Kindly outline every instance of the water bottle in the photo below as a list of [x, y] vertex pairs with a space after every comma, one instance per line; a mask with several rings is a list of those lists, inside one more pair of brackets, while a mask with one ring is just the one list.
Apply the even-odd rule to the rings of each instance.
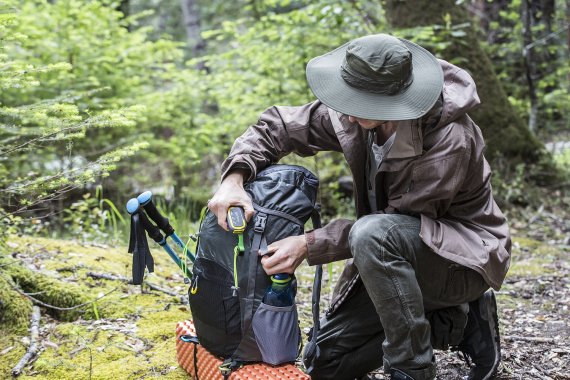
[[272, 284], [268, 288], [262, 302], [268, 305], [280, 307], [289, 306], [293, 305], [296, 291], [296, 286], [290, 274], [282, 273], [280, 274], [272, 275], [271, 278]]

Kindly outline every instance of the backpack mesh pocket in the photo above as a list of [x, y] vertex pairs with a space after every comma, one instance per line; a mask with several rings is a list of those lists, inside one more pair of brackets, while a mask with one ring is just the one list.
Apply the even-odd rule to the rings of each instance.
[[281, 307], [273, 306], [261, 303], [254, 315], [252, 322], [255, 337], [261, 353], [264, 362], [274, 365], [295, 361], [298, 355], [301, 336], [300, 335], [296, 305]]

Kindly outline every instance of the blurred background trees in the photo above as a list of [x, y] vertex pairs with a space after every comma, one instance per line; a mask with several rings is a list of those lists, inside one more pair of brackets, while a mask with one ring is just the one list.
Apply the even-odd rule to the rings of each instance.
[[[155, 0], [97, 1], [63, 0], [8, 0], [1, 3], [0, 148], [0, 216], [4, 231], [69, 235], [105, 239], [111, 219], [129, 198], [148, 188], [163, 200], [163, 206], [179, 219], [194, 220], [219, 181], [219, 167], [235, 138], [257, 119], [260, 112], [274, 104], [299, 105], [314, 99], [305, 81], [305, 65], [311, 58], [363, 34], [388, 33], [415, 41], [439, 56], [468, 69], [476, 80], [484, 104], [472, 115], [484, 132], [495, 175], [494, 182], [503, 205], [535, 203], [527, 187], [534, 184], [563, 187], [569, 152], [557, 156], [558, 167], [544, 148], [545, 141], [570, 140], [569, 4], [563, 1], [548, 0], [398, 1], [264, 0], [214, 1], [192, 0], [164, 1]], [[322, 180], [321, 198], [329, 217], [349, 212], [351, 202], [338, 192], [338, 178], [348, 173], [340, 155], [328, 154], [305, 160], [287, 158], [315, 170]]]

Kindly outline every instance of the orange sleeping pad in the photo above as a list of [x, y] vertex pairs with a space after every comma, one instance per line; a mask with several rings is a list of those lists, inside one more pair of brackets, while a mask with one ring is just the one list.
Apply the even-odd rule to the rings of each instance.
[[[176, 342], [177, 358], [179, 365], [193, 377], [195, 373], [194, 366], [194, 350], [197, 349], [196, 357], [198, 370], [197, 374], [200, 380], [224, 380], [219, 368], [222, 363], [222, 360], [210, 353], [200, 345], [184, 342], [180, 340], [180, 336], [185, 335], [195, 335], [195, 329], [192, 321], [177, 322], [176, 333], [177, 338]], [[291, 364], [287, 364], [278, 366], [273, 366], [263, 363], [249, 364], [231, 373], [228, 380], [310, 380], [310, 377], [295, 366]]]

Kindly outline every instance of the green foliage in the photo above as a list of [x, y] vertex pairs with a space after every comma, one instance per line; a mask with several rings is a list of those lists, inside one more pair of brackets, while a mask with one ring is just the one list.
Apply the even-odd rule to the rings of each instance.
[[[305, 81], [305, 66], [312, 57], [325, 53], [333, 46], [337, 46], [357, 36], [369, 32], [361, 21], [359, 15], [350, 4], [324, 0], [310, 3], [286, 13], [267, 12], [257, 20], [246, 18], [225, 21], [221, 28], [203, 33], [209, 44], [216, 53], [202, 58], [212, 73], [204, 75], [204, 92], [208, 93], [210, 101], [215, 102], [219, 111], [214, 115], [204, 115], [204, 124], [208, 131], [228, 134], [231, 140], [243, 131], [245, 127], [255, 121], [262, 109], [274, 104], [296, 105], [315, 100]], [[256, 2], [259, 8], [274, 6], [275, 2], [262, 2]], [[328, 32], [318, 32], [319, 27]]]
[[559, 166], [561, 170], [565, 170], [569, 175], [570, 173], [570, 150], [568, 149], [567, 149], [556, 155], [554, 157], [555, 161]]
[[[541, 152], [541, 159], [535, 163], [531, 164], [521, 163], [512, 166], [505, 160], [500, 157], [496, 159], [496, 166], [493, 172], [492, 182], [495, 198], [500, 206], [506, 209], [521, 206], [525, 207], [528, 206], [537, 207], [544, 202], [540, 190], [536, 185], [543, 186], [559, 186], [570, 178], [570, 172], [567, 167], [557, 165], [553, 165], [553, 156], [545, 150]], [[554, 162], [557, 163], [558, 158], [554, 156]]]
[[93, 153], [91, 142], [96, 141], [98, 146], [110, 148], [136, 142], [152, 142], [149, 150], [140, 153], [137, 160], [125, 160], [118, 168], [117, 173], [104, 184], [114, 202], [118, 197], [114, 194], [120, 189], [155, 187], [159, 183], [169, 186], [177, 182], [189, 182], [187, 171], [209, 151], [209, 145], [195, 130], [199, 128], [192, 115], [199, 112], [204, 98], [199, 94], [194, 71], [182, 69], [185, 43], [172, 41], [167, 35], [153, 41], [150, 36], [156, 37], [150, 27], [137, 27], [150, 12], [123, 18], [111, 1], [91, 1], [63, 0], [55, 2], [33, 1], [23, 4], [18, 19], [18, 30], [31, 36], [21, 48], [11, 53], [34, 64], [63, 61], [74, 65], [70, 71], [42, 75], [43, 88], [26, 91], [25, 96], [36, 99], [54, 96], [62, 91], [73, 93], [105, 89], [78, 100], [79, 109], [96, 112], [128, 107], [135, 105], [142, 106], [137, 122], [129, 127], [103, 131], [93, 131], [88, 134], [89, 140], [74, 143], [74, 153], [82, 158]]
[[524, 46], [523, 33], [523, 24], [521, 20], [521, 0], [516, 0], [511, 2], [502, 10], [490, 24], [488, 34], [493, 36], [493, 43], [485, 45], [510, 100], [522, 118], [527, 120], [530, 110], [529, 92], [523, 53], [526, 48], [538, 68], [534, 78], [539, 104], [539, 113], [538, 118], [540, 122], [537, 126], [541, 136], [553, 131], [566, 130], [570, 126], [568, 118], [570, 114], [570, 66], [568, 62], [570, 55], [567, 45], [564, 40], [564, 27], [568, 25], [565, 16], [565, 10], [566, 4], [562, 1], [555, 1], [556, 8], [551, 21], [551, 30], [547, 30], [546, 15], [538, 11], [532, 12], [531, 29], [533, 40], [531, 46]]
[[69, 208], [65, 209], [63, 218], [65, 231], [63, 235], [70, 235], [85, 241], [109, 241], [111, 237], [113, 242], [118, 242], [120, 238], [119, 233], [125, 231], [127, 222], [112, 201], [103, 197], [103, 191], [101, 186], [97, 186], [94, 198], [90, 193], [84, 193], [81, 200], [74, 202]]
[[[414, 42], [427, 49], [435, 55], [440, 57], [445, 56], [445, 51], [452, 46], [461, 45], [465, 46], [469, 43], [466, 38], [469, 28], [472, 28], [471, 23], [465, 22], [458, 23], [452, 19], [451, 14], [446, 14], [442, 24], [437, 24], [426, 26], [420, 26], [412, 28], [400, 29], [396, 32], [397, 36]], [[449, 59], [449, 62], [460, 66], [466, 62], [466, 57], [454, 56]]]
[[[92, 51], [84, 46], [101, 44], [101, 33], [106, 33], [103, 23], [113, 17], [102, 17], [106, 12], [113, 16], [113, 11], [94, 1], [88, 7], [90, 17], [72, 17], [83, 2], [63, 1], [54, 5], [41, 1], [21, 3], [13, 0], [4, 5], [19, 8], [18, 12], [4, 13], [0, 18], [0, 36], [4, 42], [0, 56], [0, 86], [2, 93], [0, 104], [0, 205], [1, 222], [14, 228], [21, 224], [29, 226], [23, 212], [41, 207], [43, 202], [59, 197], [72, 189], [106, 176], [117, 167], [119, 161], [148, 146], [148, 142], [131, 139], [131, 143], [107, 144], [106, 138], [93, 140], [94, 136], [113, 135], [108, 132], [97, 134], [99, 130], [111, 128], [124, 134], [135, 127], [144, 117], [146, 107], [125, 101], [106, 102], [105, 94], [113, 91], [113, 84], [86, 80], [87, 75], [103, 76], [102, 72], [111, 68], [104, 64], [104, 57], [84, 56]], [[101, 29], [90, 34], [91, 40], [82, 39], [74, 30], [78, 24]], [[101, 72], [85, 72], [86, 67], [73, 58], [75, 53], [84, 59], [92, 59]], [[67, 19], [55, 28], [53, 22], [57, 20], [56, 14]], [[49, 38], [63, 38], [66, 44], [57, 43]], [[132, 80], [123, 85], [130, 88]], [[137, 64], [145, 64], [141, 60], [137, 57]], [[100, 25], [94, 25], [95, 20], [100, 21]], [[126, 60], [128, 56], [116, 57]]]
[[[293, 7], [288, 1], [255, 1], [255, 10], [232, 20], [228, 19], [218, 28], [203, 33], [212, 54], [189, 61], [187, 65], [194, 67], [200, 60], [208, 67], [208, 71], [199, 72], [198, 90], [216, 110], [206, 108], [192, 120], [201, 126], [198, 142], [210, 147], [209, 159], [202, 160], [216, 166], [227, 153], [234, 140], [250, 125], [254, 123], [263, 110], [272, 105], [301, 105], [315, 99], [307, 85], [305, 77], [305, 67], [310, 59], [363, 34], [374, 32], [362, 19], [361, 9], [348, 2], [343, 3], [327, 0], [314, 1], [296, 1]], [[319, 172], [323, 183], [335, 182], [347, 169], [340, 155], [324, 155], [315, 161], [299, 160], [288, 157], [285, 162], [299, 163]], [[328, 189], [323, 190], [325, 201], [334, 202]], [[378, 3], [375, 9], [380, 14]]]

